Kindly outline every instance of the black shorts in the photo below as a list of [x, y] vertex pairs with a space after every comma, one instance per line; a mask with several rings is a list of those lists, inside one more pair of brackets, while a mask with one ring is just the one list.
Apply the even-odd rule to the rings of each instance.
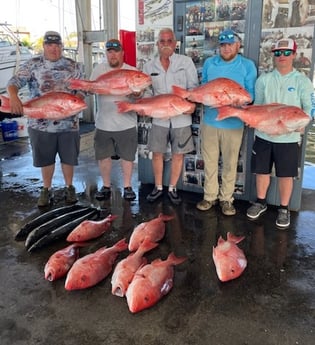
[[34, 167], [43, 167], [51, 165], [55, 163], [56, 157], [58, 153], [60, 162], [69, 165], [78, 165], [78, 157], [80, 150], [80, 136], [78, 131], [52, 133], [36, 130], [29, 127], [28, 129], [29, 133], [30, 141], [32, 147], [33, 163]]
[[252, 150], [251, 163], [251, 172], [258, 174], [270, 174], [272, 170], [273, 164], [275, 165], [275, 172], [277, 177], [294, 177], [298, 176], [299, 152], [299, 147], [298, 143], [275, 143], [267, 141], [256, 136], [253, 146]]
[[95, 155], [96, 160], [100, 160], [108, 158], [117, 155], [124, 160], [133, 162], [135, 159], [135, 155], [137, 151], [138, 140], [137, 129], [138, 128], [134, 127], [123, 131], [117, 131], [113, 132], [109, 131], [104, 131], [96, 128], [95, 133], [94, 141]]

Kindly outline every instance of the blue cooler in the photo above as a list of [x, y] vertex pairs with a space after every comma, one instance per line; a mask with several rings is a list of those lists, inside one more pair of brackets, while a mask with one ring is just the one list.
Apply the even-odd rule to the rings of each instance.
[[1, 127], [3, 139], [5, 141], [10, 141], [18, 139], [18, 125], [17, 121], [9, 119], [4, 119], [1, 123]]

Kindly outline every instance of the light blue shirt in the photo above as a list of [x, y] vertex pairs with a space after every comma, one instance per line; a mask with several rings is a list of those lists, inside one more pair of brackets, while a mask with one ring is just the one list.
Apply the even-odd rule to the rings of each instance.
[[[257, 76], [257, 69], [253, 61], [239, 54], [231, 61], [226, 62], [218, 55], [206, 59], [202, 71], [202, 85], [217, 78], [228, 78], [238, 83], [248, 91], [251, 96], [252, 100], [254, 100], [254, 93], [255, 83]], [[204, 114], [203, 123], [212, 127], [230, 129], [238, 129], [243, 127], [244, 123], [239, 119], [235, 117], [226, 119], [219, 121], [216, 120], [218, 112], [217, 108], [213, 108], [205, 105], [204, 110]]]
[[[312, 100], [314, 104], [314, 88], [311, 80], [297, 70], [293, 69], [293, 71], [285, 75], [280, 74], [276, 68], [271, 72], [262, 74], [257, 80], [255, 88], [255, 104], [280, 103], [299, 107], [306, 113], [310, 115], [315, 112], [315, 103], [312, 107]], [[300, 132], [294, 132], [287, 134], [276, 136], [271, 136], [257, 130], [255, 130], [255, 135], [263, 139], [273, 142], [283, 143], [296, 142], [300, 142]]]

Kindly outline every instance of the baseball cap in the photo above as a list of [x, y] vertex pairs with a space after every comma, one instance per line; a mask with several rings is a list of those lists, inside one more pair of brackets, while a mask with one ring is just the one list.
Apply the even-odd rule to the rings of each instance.
[[224, 44], [226, 43], [231, 44], [236, 42], [240, 42], [241, 40], [239, 36], [232, 30], [230, 29], [226, 29], [219, 34], [218, 39], [219, 44]]
[[288, 38], [284, 38], [279, 40], [278, 40], [272, 48], [272, 52], [276, 51], [277, 50], [291, 50], [295, 52], [297, 50], [297, 46], [296, 42], [292, 39]]
[[49, 43], [61, 44], [62, 42], [62, 41], [61, 37], [59, 33], [55, 31], [47, 31], [44, 36], [44, 43], [50, 44]]
[[107, 51], [112, 49], [116, 51], [120, 51], [122, 50], [122, 46], [119, 40], [115, 39], [111, 39], [106, 42], [106, 49]]

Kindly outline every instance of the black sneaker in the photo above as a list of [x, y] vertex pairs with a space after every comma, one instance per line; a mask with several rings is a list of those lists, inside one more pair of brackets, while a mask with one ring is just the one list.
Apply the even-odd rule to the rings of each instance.
[[177, 193], [177, 192], [174, 188], [173, 190], [168, 192], [168, 196], [171, 201], [174, 205], [179, 205], [182, 201], [178, 194]]
[[75, 204], [78, 200], [76, 195], [76, 191], [74, 186], [73, 185], [69, 185], [71, 186], [65, 187], [64, 191], [65, 195], [65, 203], [71, 205], [71, 204]]
[[278, 215], [276, 221], [276, 226], [283, 229], [288, 228], [290, 225], [290, 212], [288, 209], [284, 209], [280, 208], [278, 210]]
[[108, 200], [110, 198], [111, 194], [111, 189], [108, 187], [102, 186], [102, 187], [97, 193], [96, 191], [95, 198], [98, 200]]
[[38, 207], [46, 207], [53, 203], [53, 194], [52, 190], [48, 190], [48, 188], [44, 187], [41, 190], [39, 198], [37, 204]]
[[123, 198], [126, 200], [134, 200], [136, 199], [136, 195], [132, 188], [133, 187], [125, 187], [124, 190]]
[[160, 190], [155, 187], [154, 188], [150, 194], [149, 195], [148, 194], [146, 199], [151, 202], [153, 202], [157, 200], [157, 199], [163, 195], [163, 190]]

